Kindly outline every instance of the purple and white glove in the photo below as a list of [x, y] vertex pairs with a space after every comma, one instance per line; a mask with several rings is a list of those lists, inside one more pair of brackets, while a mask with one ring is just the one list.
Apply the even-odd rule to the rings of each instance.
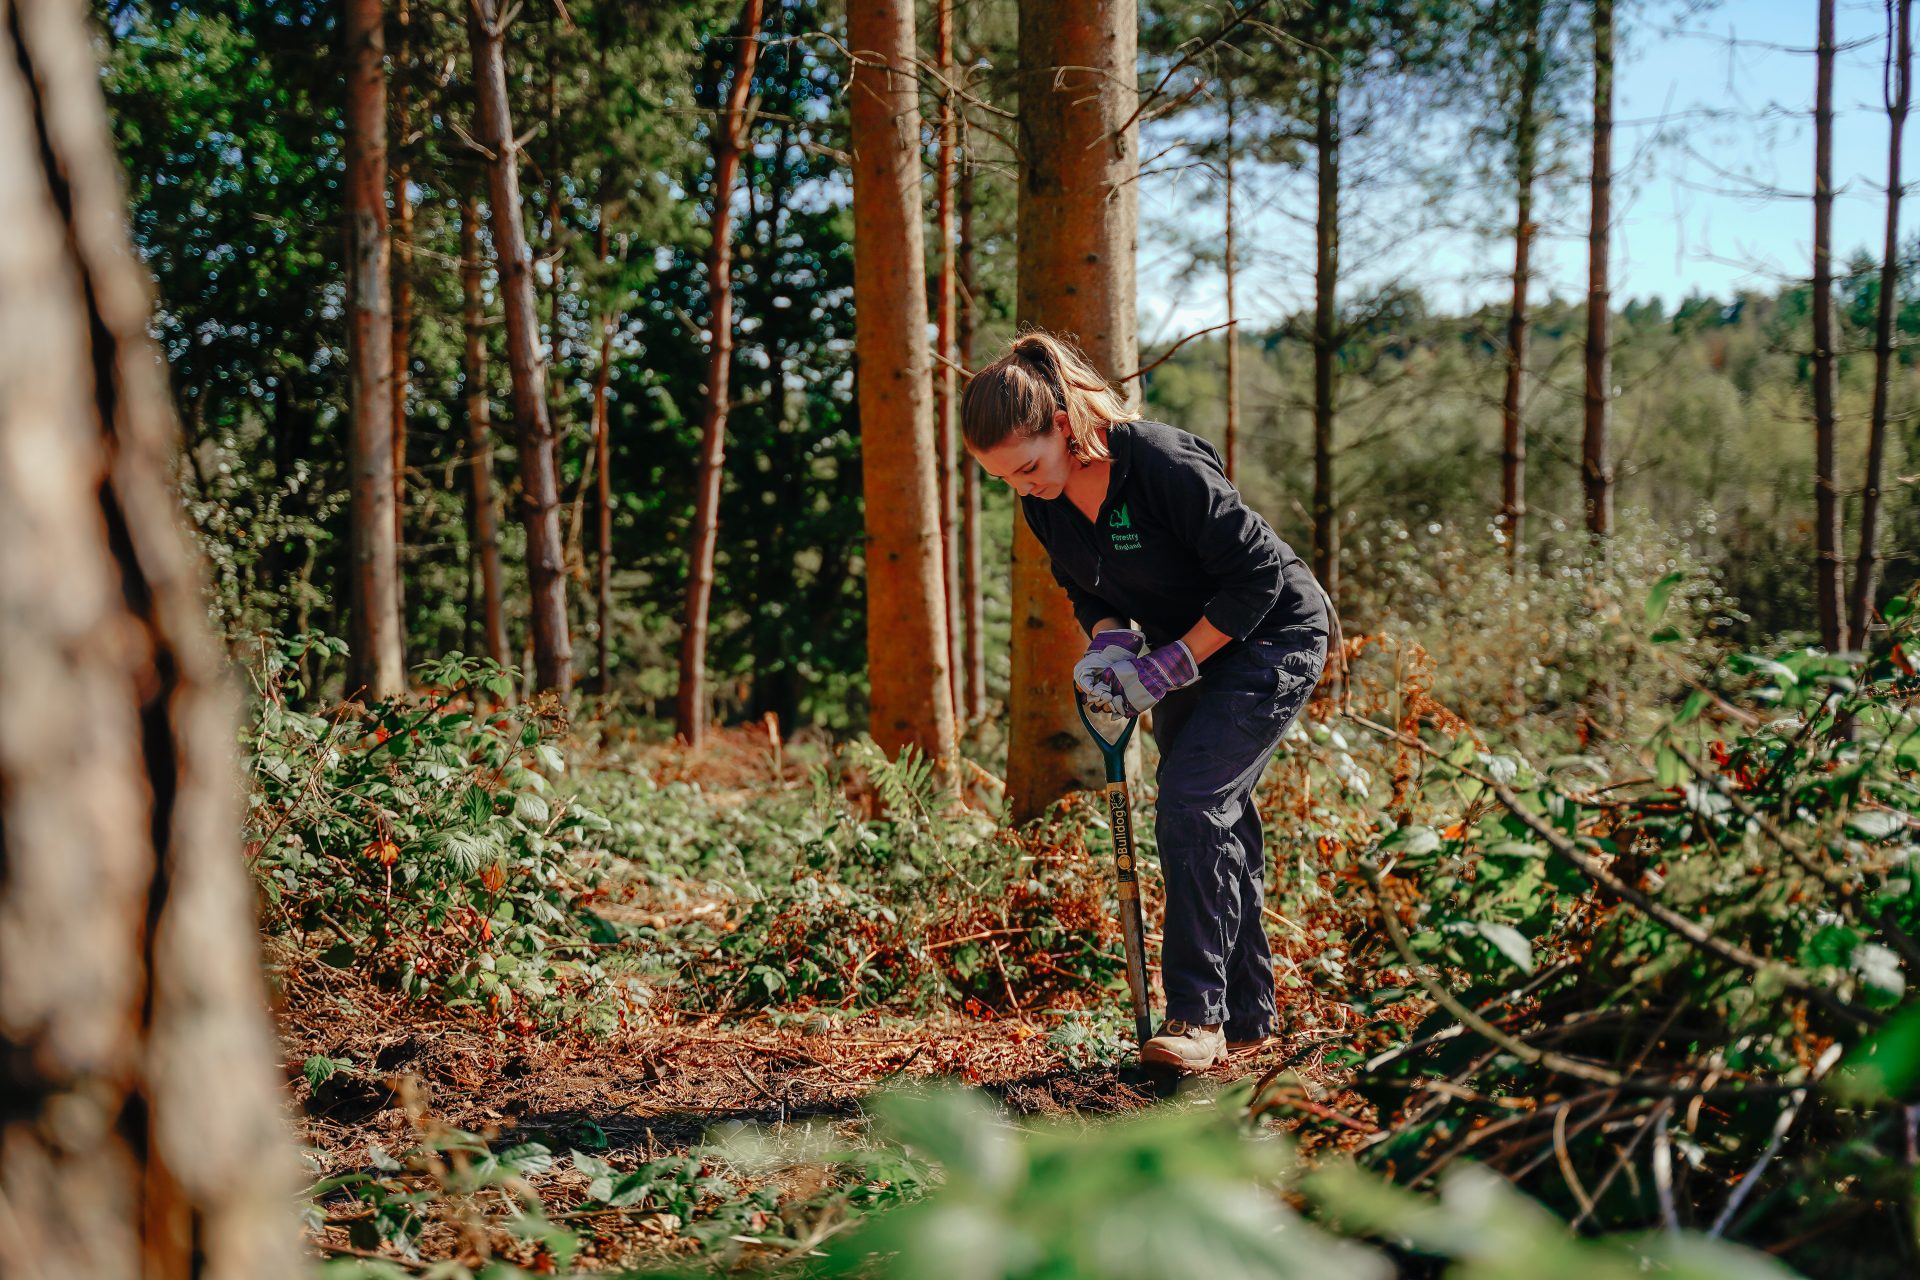
[[1199, 677], [1196, 663], [1184, 643], [1176, 641], [1137, 657], [1118, 659], [1095, 677], [1101, 689], [1088, 695], [1088, 705], [1108, 714], [1136, 717], [1156, 704], [1172, 691], [1195, 683]]
[[1073, 668], [1074, 683], [1084, 694], [1093, 695], [1103, 687], [1095, 680], [1098, 674], [1120, 659], [1137, 657], [1146, 649], [1146, 638], [1142, 632], [1129, 628], [1113, 628], [1097, 632], [1092, 636], [1086, 653]]

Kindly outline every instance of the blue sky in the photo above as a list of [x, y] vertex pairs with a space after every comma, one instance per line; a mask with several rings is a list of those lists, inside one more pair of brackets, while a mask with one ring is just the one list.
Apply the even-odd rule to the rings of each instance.
[[[1660, 294], [1670, 304], [1694, 289], [1726, 296], [1740, 287], [1770, 288], [1810, 272], [1814, 62], [1809, 51], [1817, 34], [1815, 0], [1727, 0], [1689, 17], [1681, 4], [1629, 5], [1616, 56], [1614, 299]], [[1888, 124], [1881, 101], [1886, 13], [1880, 0], [1840, 0], [1836, 13], [1835, 254], [1840, 262], [1862, 247], [1878, 255], [1883, 233]], [[1220, 199], [1204, 180], [1191, 175], [1143, 180], [1139, 287], [1145, 349], [1225, 318], [1219, 272], [1187, 269], [1179, 234], [1219, 238]], [[1240, 237], [1256, 255], [1240, 276], [1241, 309], [1250, 324], [1266, 323], [1312, 302], [1312, 192], [1296, 178], [1249, 182], [1238, 207]], [[1511, 240], [1484, 241], [1466, 232], [1438, 231], [1404, 238], [1388, 235], [1376, 256], [1352, 255], [1354, 279], [1394, 277], [1419, 281], [1439, 308], [1465, 307], [1508, 296]], [[1586, 272], [1586, 193], [1579, 183], [1549, 216], [1536, 252], [1537, 295], [1583, 296]], [[1369, 198], [1362, 215], [1385, 228], [1411, 218], [1412, 195], [1388, 190]], [[1903, 146], [1905, 235], [1917, 228], [1913, 136], [1920, 131], [1920, 109], [1910, 115]], [[1768, 189], [1800, 194], [1788, 199], [1754, 194]], [[1510, 222], [1510, 206], [1490, 214]]]

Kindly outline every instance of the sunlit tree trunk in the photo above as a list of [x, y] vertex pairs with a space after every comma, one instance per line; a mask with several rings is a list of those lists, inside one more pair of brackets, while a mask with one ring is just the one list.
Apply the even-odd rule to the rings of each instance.
[[294, 1211], [295, 1167], [259, 955], [252, 890], [240, 850], [233, 705], [207, 625], [202, 583], [167, 479], [178, 432], [159, 354], [149, 339], [147, 273], [128, 243], [125, 202], [83, 6], [75, 0], [0, 0], [0, 443], [0, 1042], [0, 1269], [10, 1276], [240, 1280], [305, 1274]]
[[1313, 370], [1314, 470], [1312, 509], [1314, 574], [1336, 604], [1340, 595], [1340, 539], [1334, 475], [1336, 395], [1336, 359], [1341, 341], [1338, 326], [1340, 144], [1338, 117], [1341, 73], [1333, 56], [1323, 53], [1317, 57], [1314, 85], [1316, 172], [1316, 226], [1315, 305], [1312, 339]]
[[1613, 471], [1610, 456], [1610, 411], [1612, 391], [1610, 335], [1610, 257], [1613, 82], [1613, 0], [1593, 0], [1594, 80], [1589, 247], [1589, 283], [1585, 353], [1585, 409], [1582, 467], [1587, 526], [1595, 536], [1610, 535], [1613, 523]]
[[1860, 542], [1850, 605], [1849, 631], [1854, 645], [1864, 646], [1872, 610], [1878, 569], [1877, 542], [1879, 508], [1888, 422], [1899, 267], [1898, 219], [1901, 190], [1901, 150], [1905, 120], [1911, 104], [1911, 0], [1898, 0], [1891, 39], [1889, 74], [1893, 87], [1886, 103], [1890, 127], [1885, 232], [1876, 319], [1874, 374], [1866, 480], [1862, 496]]
[[1847, 648], [1843, 610], [1844, 590], [1841, 551], [1841, 516], [1836, 488], [1834, 379], [1831, 260], [1832, 186], [1832, 100], [1834, 65], [1834, 0], [1819, 0], [1815, 121], [1815, 156], [1812, 309], [1812, 388], [1815, 440], [1816, 543], [1815, 590], [1822, 641], [1830, 653]]
[[469, 195], [461, 203], [461, 226], [465, 402], [467, 422], [472, 537], [480, 587], [484, 654], [504, 666], [510, 657], [504, 619], [501, 567], [492, 465], [493, 446], [484, 325], [483, 263], [477, 199]]
[[946, 597], [951, 697], [956, 709], [963, 704], [964, 676], [959, 499], [957, 409], [958, 378], [954, 367], [956, 311], [955, 205], [956, 129], [954, 96], [951, 89], [956, 71], [953, 47], [953, 0], [935, 0], [937, 11], [936, 62], [941, 73], [936, 199], [939, 248], [937, 261], [934, 384], [942, 571]]
[[[1019, 21], [1021, 166], [1018, 212], [1018, 322], [1074, 337], [1096, 368], [1113, 377], [1126, 377], [1138, 367], [1134, 265], [1137, 235], [1136, 6], [1123, 0], [1091, 0], [1064, 6], [1040, 0], [1020, 0]], [[1036, 816], [1070, 790], [1101, 785], [1102, 765], [1075, 711], [1070, 668], [1085, 642], [1063, 592], [1052, 579], [1045, 553], [1022, 519], [1014, 519], [1008, 797], [1014, 822]]]
[[1240, 416], [1237, 317], [1235, 290], [1236, 280], [1233, 158], [1234, 148], [1234, 100], [1229, 90], [1225, 104], [1226, 126], [1223, 160], [1224, 184], [1225, 241], [1223, 262], [1226, 312], [1226, 389], [1224, 458], [1227, 476], [1230, 482], [1238, 481], [1239, 423]]
[[761, 22], [762, 0], [745, 0], [735, 36], [735, 66], [724, 109], [713, 125], [714, 178], [713, 205], [707, 268], [710, 301], [710, 332], [701, 448], [676, 701], [676, 731], [691, 747], [700, 745], [707, 727], [705, 666], [730, 389], [733, 336], [732, 295], [731, 197], [744, 141], [744, 114], [758, 52], [757, 33]]
[[1538, 121], [1535, 107], [1542, 67], [1539, 4], [1528, 4], [1521, 48], [1520, 81], [1514, 123], [1515, 134], [1513, 158], [1516, 205], [1511, 302], [1507, 336], [1506, 372], [1502, 411], [1503, 451], [1503, 492], [1502, 523], [1506, 533], [1508, 565], [1518, 567], [1522, 558], [1526, 509], [1525, 494], [1526, 445], [1522, 398], [1529, 335], [1527, 291], [1531, 280], [1530, 253], [1535, 230], [1532, 211], [1537, 154]]
[[[982, 588], [980, 468], [963, 449], [958, 461], [961, 474], [961, 573], [964, 692], [962, 719], [965, 724], [975, 724], [986, 715], [986, 692]], [[974, 179], [972, 165], [963, 165], [958, 176], [957, 308], [955, 358], [965, 370], [973, 370], [977, 283], [973, 260], [973, 211]]]
[[405, 570], [407, 451], [414, 295], [412, 276], [414, 212], [410, 194], [411, 168], [409, 157], [411, 125], [410, 77], [412, 56], [410, 0], [397, 0], [395, 11], [396, 29], [399, 39], [394, 60], [394, 136], [392, 144], [392, 285], [393, 307], [392, 344], [393, 379], [392, 384], [393, 420], [392, 442], [396, 560], [395, 591], [403, 662], [406, 642], [406, 589]]
[[948, 777], [957, 763], [935, 441], [931, 410], [920, 183], [920, 122], [914, 66], [915, 30], [912, 0], [870, 0], [849, 8], [848, 35], [855, 66], [848, 90], [854, 180], [856, 361], [866, 525], [867, 630], [871, 736], [890, 757], [910, 745], [936, 760]]
[[526, 525], [534, 683], [537, 688], [565, 694], [571, 687], [572, 657], [567, 609], [564, 551], [560, 527], [555, 437], [548, 413], [532, 269], [524, 225], [518, 175], [519, 146], [512, 129], [504, 57], [504, 34], [497, 0], [469, 0], [467, 22], [478, 105], [478, 141], [489, 152], [490, 212], [506, 326], [506, 343], [520, 461], [523, 516]]
[[393, 368], [386, 202], [387, 134], [383, 20], [380, 0], [346, 0], [342, 25], [346, 57], [345, 197], [348, 223], [346, 276], [349, 416], [351, 591], [349, 692], [388, 698], [404, 691], [405, 681], [400, 632], [393, 457]]

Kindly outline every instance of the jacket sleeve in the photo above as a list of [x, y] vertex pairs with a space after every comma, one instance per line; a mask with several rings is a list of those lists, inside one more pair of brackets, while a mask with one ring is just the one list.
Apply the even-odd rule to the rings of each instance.
[[1021, 500], [1021, 509], [1030, 529], [1048, 556], [1049, 570], [1054, 579], [1065, 591], [1077, 622], [1090, 639], [1099, 621], [1108, 618], [1117, 618], [1123, 621], [1131, 621], [1126, 610], [1078, 584], [1063, 573], [1058, 562], [1047, 548], [1045, 534], [1033, 518], [1028, 502]]
[[1190, 435], [1145, 476], [1156, 505], [1179, 539], [1193, 551], [1218, 587], [1203, 609], [1203, 616], [1218, 629], [1236, 640], [1245, 639], [1277, 603], [1284, 589], [1282, 576], [1289, 561], [1298, 558], [1263, 519], [1247, 507], [1226, 477], [1220, 457], [1209, 442]]

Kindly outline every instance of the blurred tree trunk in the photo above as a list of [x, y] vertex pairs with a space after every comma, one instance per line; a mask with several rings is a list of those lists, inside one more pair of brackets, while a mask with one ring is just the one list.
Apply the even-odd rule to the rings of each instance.
[[[596, 679], [598, 692], [604, 697], [610, 690], [612, 604], [611, 581], [612, 557], [612, 531], [608, 394], [611, 373], [612, 341], [617, 319], [611, 306], [599, 317], [600, 344], [593, 391], [592, 416], [596, 478]], [[603, 207], [599, 216], [598, 261], [605, 263], [609, 250], [607, 211]]]
[[916, 49], [913, 0], [870, 0], [849, 7], [848, 36], [855, 68], [848, 88], [854, 183], [856, 367], [866, 525], [867, 625], [871, 736], [890, 758], [912, 745], [931, 758], [950, 782], [957, 764], [935, 441], [931, 410], [920, 183], [920, 121], [914, 63]]
[[[203, 585], [168, 477], [179, 434], [159, 354], [149, 339], [148, 273], [128, 242], [125, 201], [83, 5], [74, 0], [0, 0], [0, 334], [0, 674], [0, 1126], [0, 1267], [17, 1276], [237, 1280], [305, 1274], [294, 1209], [295, 1167], [253, 916], [253, 897], [237, 836], [234, 703], [207, 627]], [[380, 241], [365, 208], [356, 210], [356, 251]], [[369, 7], [354, 9], [350, 47], [368, 39]], [[354, 143], [356, 180], [368, 158]]]
[[[971, 727], [986, 716], [981, 547], [980, 468], [963, 448], [958, 459], [962, 481], [960, 512], [962, 527], [961, 575], [964, 693], [960, 722]], [[973, 369], [977, 282], [974, 270], [974, 176], [971, 164], [963, 164], [958, 175], [957, 308], [955, 358], [970, 377]]]
[[407, 414], [410, 385], [414, 294], [412, 279], [414, 213], [409, 191], [411, 172], [409, 153], [411, 128], [410, 77], [412, 64], [410, 0], [397, 0], [395, 11], [397, 46], [394, 52], [393, 96], [395, 129], [392, 144], [392, 297], [393, 426], [392, 441], [396, 564], [395, 584], [400, 646], [404, 663], [406, 642], [406, 586], [404, 566], [405, 548], [408, 419]]
[[1818, 14], [1815, 155], [1812, 309], [1812, 368], [1815, 445], [1816, 545], [1815, 587], [1822, 642], [1830, 653], [1847, 648], [1843, 609], [1844, 594], [1839, 502], [1836, 490], [1834, 379], [1831, 260], [1832, 186], [1832, 99], [1834, 64], [1834, 0], [1820, 0]]
[[1340, 340], [1337, 323], [1337, 298], [1339, 263], [1339, 181], [1340, 141], [1337, 118], [1342, 69], [1335, 54], [1323, 52], [1315, 58], [1314, 91], [1317, 206], [1316, 214], [1315, 312], [1312, 335], [1314, 402], [1313, 572], [1336, 605], [1340, 592], [1339, 535], [1333, 467], [1336, 396], [1336, 361]]
[[1507, 537], [1507, 555], [1510, 567], [1521, 564], [1524, 536], [1526, 443], [1523, 417], [1522, 394], [1528, 343], [1528, 289], [1530, 282], [1530, 252], [1535, 230], [1532, 215], [1533, 193], [1537, 164], [1538, 136], [1537, 98], [1542, 72], [1539, 0], [1531, 0], [1523, 6], [1518, 95], [1514, 120], [1514, 177], [1516, 196], [1512, 293], [1507, 336], [1506, 372], [1502, 411], [1503, 445], [1503, 496], [1502, 521]]
[[1589, 249], [1589, 282], [1585, 360], [1585, 420], [1582, 460], [1587, 526], [1597, 536], [1609, 536], [1613, 526], [1613, 476], [1609, 442], [1612, 384], [1610, 338], [1610, 259], [1613, 80], [1613, 0], [1594, 0], [1593, 27], [1594, 53], [1594, 80]]
[[1885, 233], [1876, 317], [1874, 375], [1866, 480], [1862, 499], [1860, 539], [1850, 606], [1849, 632], [1854, 645], [1864, 647], [1872, 612], [1878, 571], [1877, 538], [1881, 480], [1888, 422], [1899, 261], [1898, 220], [1901, 191], [1901, 150], [1905, 120], [1911, 105], [1911, 0], [1898, 0], [1889, 39], [1889, 80], [1892, 86], [1886, 101], [1890, 129]]
[[524, 225], [518, 177], [519, 145], [512, 130], [504, 56], [504, 32], [497, 0], [469, 0], [467, 22], [478, 104], [477, 141], [489, 151], [490, 213], [506, 325], [507, 351], [521, 467], [523, 518], [526, 526], [534, 687], [565, 695], [571, 687], [572, 665], [563, 546], [559, 523], [556, 443], [548, 412], [535, 306], [533, 275]]
[[351, 591], [349, 696], [359, 693], [375, 698], [394, 696], [405, 690], [404, 660], [401, 645], [393, 462], [392, 349], [386, 195], [387, 179], [386, 95], [382, 0], [347, 0], [341, 24], [346, 56], [345, 196], [348, 222], [346, 278], [348, 321]]
[[505, 666], [510, 659], [504, 620], [500, 557], [493, 480], [489, 385], [487, 380], [482, 255], [477, 198], [469, 194], [461, 203], [461, 228], [465, 402], [467, 419], [472, 541], [481, 589], [484, 652], [492, 660]]
[[708, 713], [704, 668], [713, 581], [731, 375], [732, 345], [731, 198], [744, 142], [744, 114], [759, 48], [757, 38], [763, 0], [745, 0], [735, 37], [735, 66], [723, 113], [714, 123], [714, 203], [707, 266], [710, 300], [710, 334], [701, 450], [676, 703], [676, 732], [691, 747], [699, 747], [707, 729]]
[[[1123, 0], [1092, 0], [1069, 6], [1023, 0], [1019, 4], [1020, 130], [1023, 147], [1018, 208], [1018, 324], [1038, 326], [1075, 339], [1095, 367], [1110, 377], [1130, 375], [1138, 363], [1134, 266], [1137, 234], [1136, 6]], [[1036, 816], [1069, 791], [1102, 784], [1101, 762], [1076, 713], [1070, 665], [1085, 643], [1063, 592], [1051, 577], [1045, 553], [1022, 519], [1014, 519], [1008, 793], [1014, 823]]]
[[937, 19], [935, 60], [940, 73], [936, 199], [939, 245], [936, 290], [936, 357], [933, 368], [941, 557], [949, 648], [950, 697], [956, 709], [963, 705], [964, 669], [958, 479], [960, 450], [957, 427], [956, 323], [955, 192], [956, 142], [955, 97], [951, 89], [956, 71], [953, 44], [953, 0], [935, 0]]
[[1239, 418], [1240, 414], [1235, 286], [1236, 280], [1233, 161], [1235, 112], [1231, 86], [1226, 90], [1225, 115], [1226, 125], [1223, 160], [1225, 196], [1225, 223], [1224, 270], [1226, 317], [1226, 393], [1224, 455], [1226, 474], [1229, 482], [1238, 483]]

